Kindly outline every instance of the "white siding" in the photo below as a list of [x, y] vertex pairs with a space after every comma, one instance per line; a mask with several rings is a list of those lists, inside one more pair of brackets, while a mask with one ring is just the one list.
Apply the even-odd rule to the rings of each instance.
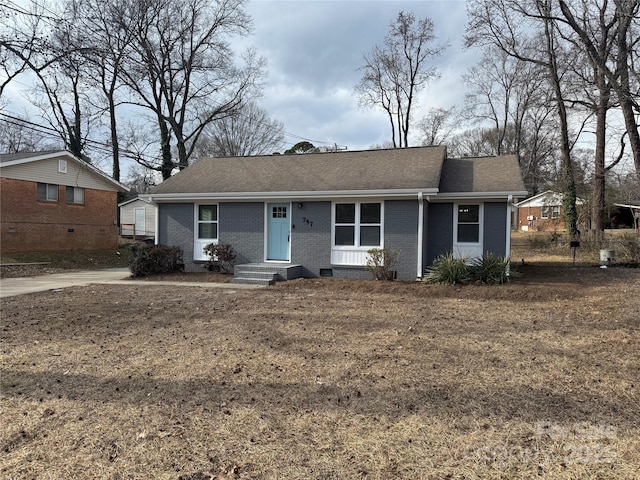
[[156, 207], [153, 205], [138, 199], [120, 207], [120, 224], [122, 227], [122, 235], [132, 235], [132, 226], [135, 222], [135, 209], [140, 208], [145, 208], [145, 235], [150, 236], [155, 236], [155, 225]]
[[60, 173], [58, 170], [58, 158], [47, 159], [9, 166], [3, 166], [0, 170], [0, 174], [2, 177], [28, 181], [47, 183], [68, 186], [76, 186], [90, 189], [112, 191], [118, 191], [117, 187], [101, 177], [89, 168], [82, 165], [78, 162], [67, 159], [67, 173]]

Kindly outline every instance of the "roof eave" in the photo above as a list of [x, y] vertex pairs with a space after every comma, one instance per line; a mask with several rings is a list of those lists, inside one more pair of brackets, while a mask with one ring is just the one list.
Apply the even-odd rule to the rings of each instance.
[[139, 196], [155, 203], [180, 202], [186, 202], [206, 200], [218, 200], [222, 201], [275, 199], [286, 200], [328, 200], [338, 198], [359, 198], [376, 197], [399, 198], [415, 198], [420, 192], [424, 195], [438, 195], [438, 188], [413, 188], [411, 189], [395, 189], [361, 190], [315, 191], [243, 192], [222, 192], [200, 193], [151, 193]]
[[47, 160], [56, 158], [65, 157], [74, 161], [80, 165], [88, 168], [105, 180], [111, 183], [123, 191], [128, 192], [130, 191], [129, 187], [112, 178], [94, 166], [77, 158], [76, 156], [66, 151], [57, 151], [55, 152], [48, 152], [41, 155], [33, 156], [1, 163], [0, 167], [7, 167], [17, 165], [30, 163], [43, 160]]
[[485, 200], [498, 199], [502, 200], [505, 199], [514, 199], [528, 195], [526, 191], [497, 191], [495, 192], [441, 192], [433, 199], [436, 201], [446, 201], [457, 200], [478, 199]]

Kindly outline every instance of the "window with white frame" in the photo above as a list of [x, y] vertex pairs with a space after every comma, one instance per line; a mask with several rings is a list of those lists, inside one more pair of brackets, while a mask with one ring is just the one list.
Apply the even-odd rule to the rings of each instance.
[[457, 206], [457, 243], [480, 243], [480, 205], [476, 204], [461, 205], [463, 204]]
[[73, 204], [84, 204], [84, 188], [80, 187], [66, 186], [66, 202]]
[[549, 217], [549, 211], [550, 207], [546, 206], [542, 206], [541, 209], [541, 219], [548, 219]]
[[37, 182], [37, 198], [39, 201], [43, 201], [58, 202], [58, 185], [54, 184], [43, 183]]
[[198, 205], [198, 239], [218, 239], [218, 212], [217, 205]]
[[560, 218], [560, 206], [553, 206], [551, 210], [551, 213], [552, 219], [556, 219]]
[[339, 247], [380, 247], [382, 244], [381, 231], [382, 233], [382, 203], [374, 203], [356, 202], [354, 203], [336, 203], [334, 207], [335, 209], [335, 221], [334, 246]]

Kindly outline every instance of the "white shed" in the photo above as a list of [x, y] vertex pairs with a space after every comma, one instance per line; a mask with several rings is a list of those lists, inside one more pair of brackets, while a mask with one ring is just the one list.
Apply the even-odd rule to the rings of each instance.
[[120, 215], [120, 235], [124, 237], [142, 238], [155, 237], [156, 213], [157, 207], [148, 201], [139, 197], [118, 204]]

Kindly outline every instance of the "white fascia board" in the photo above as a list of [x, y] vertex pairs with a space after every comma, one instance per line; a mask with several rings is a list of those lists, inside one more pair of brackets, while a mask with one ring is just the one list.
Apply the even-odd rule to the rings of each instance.
[[0, 167], [6, 167], [30, 163], [38, 161], [53, 159], [65, 159], [73, 161], [77, 164], [84, 168], [87, 168], [105, 180], [113, 184], [124, 191], [129, 192], [130, 188], [112, 178], [94, 166], [78, 158], [69, 152], [65, 151], [58, 151], [54, 152], [50, 152], [40, 155], [0, 163]]
[[434, 198], [429, 198], [430, 202], [476, 199], [481, 200], [491, 200], [495, 199], [500, 200], [508, 200], [512, 198], [524, 196], [528, 193], [524, 191], [519, 192], [509, 191], [504, 192], [454, 192], [440, 193]]
[[121, 207], [129, 204], [139, 200], [149, 204], [150, 203], [152, 203], [147, 199], [139, 196], [134, 198], [118, 204], [118, 207]]
[[425, 195], [437, 195], [438, 189], [392, 189], [386, 190], [321, 191], [277, 192], [227, 192], [203, 193], [144, 194], [144, 198], [148, 199], [154, 203], [173, 202], [188, 202], [204, 200], [230, 201], [239, 200], [287, 200], [330, 200], [338, 198], [369, 198], [373, 197], [396, 198], [415, 198], [420, 191]]

